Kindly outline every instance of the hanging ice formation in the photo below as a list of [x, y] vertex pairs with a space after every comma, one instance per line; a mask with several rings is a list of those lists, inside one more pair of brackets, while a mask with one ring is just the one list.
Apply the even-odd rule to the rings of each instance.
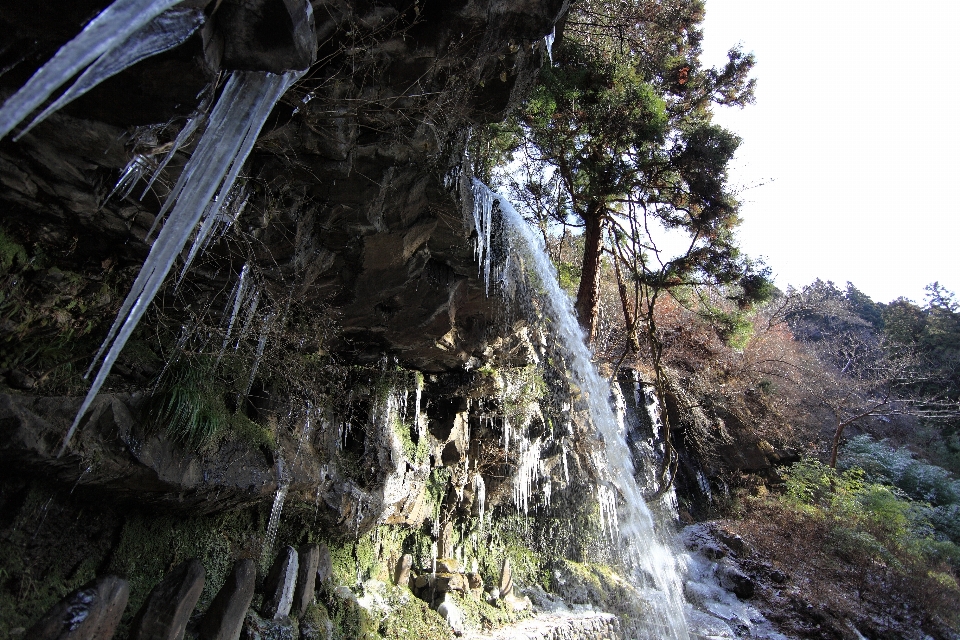
[[477, 236], [475, 243], [475, 255], [480, 266], [480, 271], [485, 283], [485, 289], [488, 295], [491, 270], [491, 247], [492, 213], [494, 197], [491, 191], [484, 185], [478, 181], [474, 181], [472, 190], [473, 202], [473, 219]]
[[207, 128], [158, 216], [170, 213], [116, 319], [88, 371], [88, 375], [103, 355], [103, 362], [78, 414], [64, 439], [59, 456], [64, 453], [82, 417], [94, 399], [124, 345], [159, 289], [213, 197], [223, 199], [229, 193], [267, 117], [280, 97], [305, 72], [296, 71], [278, 75], [266, 72], [237, 71], [231, 74], [221, 96], [211, 114]]
[[[625, 558], [636, 567], [637, 580], [654, 589], [651, 603], [654, 613], [650, 633], [653, 638], [689, 639], [684, 612], [684, 603], [677, 560], [665, 543], [658, 538], [651, 514], [643, 500], [641, 490], [633, 476], [633, 465], [630, 453], [608, 401], [610, 388], [596, 371], [568, 296], [560, 287], [555, 270], [545, 251], [542, 240], [506, 200], [495, 195], [483, 184], [475, 180], [472, 189], [483, 196], [483, 204], [496, 198], [505, 223], [505, 236], [514, 261], [504, 267], [500, 279], [504, 291], [526, 291], [528, 295], [538, 296], [544, 314], [549, 315], [557, 341], [563, 352], [572, 383], [581, 391], [581, 403], [605, 442], [604, 457], [608, 480], [603, 487], [611, 493], [609, 497], [599, 496], [607, 520], [617, 533]], [[526, 286], [526, 270], [532, 271], [537, 279], [536, 287]], [[612, 508], [616, 506], [615, 493], [619, 493], [623, 500], [618, 512]]]
[[556, 28], [554, 27], [550, 34], [546, 35], [544, 38], [545, 46], [549, 61], [551, 65], [553, 64], [552, 51], [556, 36]]
[[56, 91], [79, 72], [87, 69], [63, 95], [40, 114], [20, 135], [24, 133], [55, 111], [108, 78], [136, 63], [180, 44], [199, 27], [203, 20], [203, 13], [196, 9], [177, 8], [167, 11], [181, 0], [117, 0], [98, 15], [72, 40], [61, 48], [54, 57], [36, 72], [27, 83], [0, 108], [0, 138], [4, 137], [41, 105]]
[[[194, 241], [181, 269], [177, 284], [179, 286], [197, 255], [205, 251], [210, 244], [217, 241], [226, 234], [242, 213], [246, 206], [248, 197], [243, 187], [234, 186], [223, 200], [215, 199], [210, 202], [204, 213], [202, 222], [195, 235]], [[255, 297], [259, 298], [259, 290]], [[253, 307], [255, 312], [256, 305], [254, 302]]]

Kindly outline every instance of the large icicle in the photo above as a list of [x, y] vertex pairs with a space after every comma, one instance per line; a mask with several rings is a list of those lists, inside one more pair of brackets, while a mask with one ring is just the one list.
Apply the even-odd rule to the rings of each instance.
[[0, 111], [0, 138], [5, 136], [51, 96], [55, 91], [83, 69], [120, 45], [126, 42], [128, 38], [160, 14], [177, 4], [181, 0], [117, 0], [98, 15], [72, 40], [66, 44], [42, 67], [31, 78], [19, 91], [6, 101]]
[[23, 135], [50, 115], [92, 89], [102, 82], [141, 61], [180, 45], [201, 26], [204, 20], [204, 13], [198, 9], [176, 7], [161, 14], [133, 34], [118, 46], [102, 55], [86, 69], [71, 87], [41, 113], [26, 127], [16, 137]]
[[136, 280], [94, 361], [104, 358], [96, 377], [74, 421], [65, 437], [58, 456], [64, 453], [80, 421], [99, 391], [120, 352], [154, 297], [195, 228], [203, 212], [215, 195], [225, 196], [230, 190], [274, 105], [288, 88], [303, 75], [303, 71], [288, 72], [282, 75], [265, 72], [238, 71], [231, 74], [210, 118], [208, 126], [159, 215], [170, 209], [170, 216], [157, 238]]

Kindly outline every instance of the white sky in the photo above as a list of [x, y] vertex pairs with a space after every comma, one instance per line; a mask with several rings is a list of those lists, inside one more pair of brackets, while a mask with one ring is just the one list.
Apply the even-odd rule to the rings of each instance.
[[902, 295], [922, 303], [924, 286], [935, 280], [960, 295], [960, 182], [957, 155], [960, 144], [960, 4], [954, 0], [913, 0], [909, 2], [869, 2], [853, 0], [708, 0], [703, 61], [717, 65], [736, 42], [756, 54], [757, 101], [743, 110], [721, 108], [716, 120], [743, 138], [731, 176], [735, 184], [748, 188], [741, 193], [743, 220], [739, 235], [748, 255], [765, 257], [781, 287], [802, 286], [819, 277], [843, 287], [848, 280], [880, 303]]

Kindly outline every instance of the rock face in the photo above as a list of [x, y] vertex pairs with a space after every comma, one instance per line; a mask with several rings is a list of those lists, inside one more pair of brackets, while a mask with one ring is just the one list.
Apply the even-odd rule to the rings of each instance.
[[184, 636], [187, 624], [202, 591], [205, 578], [205, 570], [198, 560], [189, 560], [177, 566], [152, 590], [132, 625], [131, 640], [181, 640]]
[[298, 553], [293, 547], [287, 546], [279, 553], [266, 578], [263, 585], [264, 597], [261, 613], [264, 618], [271, 620], [279, 620], [289, 615], [294, 602], [294, 595], [299, 569]]
[[237, 640], [240, 636], [245, 616], [254, 595], [256, 578], [256, 563], [248, 559], [236, 562], [231, 572], [202, 619], [198, 629], [200, 640]]
[[25, 637], [35, 640], [109, 640], [113, 635], [126, 607], [129, 596], [129, 584], [124, 580], [115, 576], [105, 576], [70, 594], [48, 612], [32, 627], [28, 630]]

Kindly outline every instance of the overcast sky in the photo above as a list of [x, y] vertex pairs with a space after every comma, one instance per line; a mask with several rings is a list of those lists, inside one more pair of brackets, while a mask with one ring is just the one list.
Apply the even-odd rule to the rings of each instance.
[[922, 303], [925, 285], [935, 280], [960, 295], [960, 178], [958, 174], [960, 68], [960, 2], [941, 0], [913, 0], [909, 2], [725, 0], [707, 0], [704, 61], [717, 65], [731, 46], [738, 43], [756, 55], [757, 100], [743, 110], [721, 109], [716, 120], [744, 138], [731, 177], [743, 189], [741, 244], [751, 256], [764, 256], [781, 287], [805, 285], [818, 277], [843, 285], [849, 280], [879, 303], [903, 296]]

